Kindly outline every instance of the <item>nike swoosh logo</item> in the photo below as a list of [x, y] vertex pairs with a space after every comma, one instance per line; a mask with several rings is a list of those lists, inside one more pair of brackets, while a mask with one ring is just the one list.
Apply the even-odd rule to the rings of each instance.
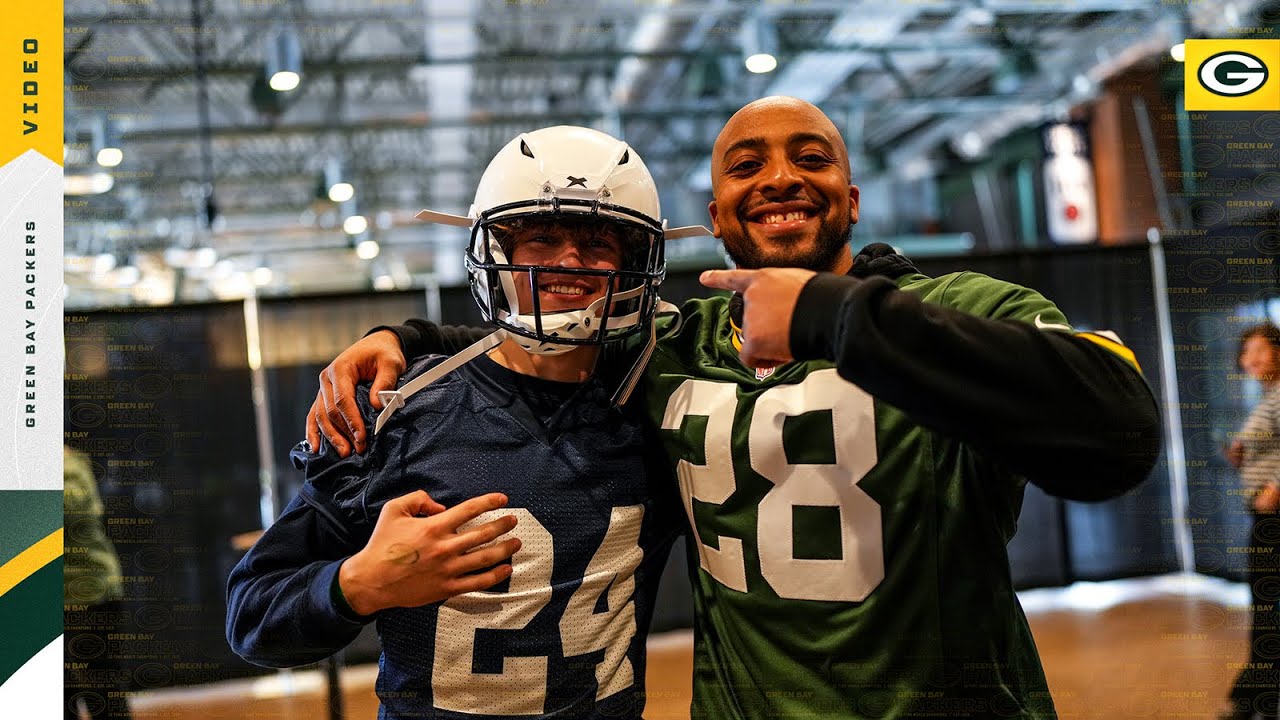
[[1050, 329], [1061, 330], [1070, 332], [1073, 329], [1069, 326], [1064, 324], [1055, 324], [1042, 322], [1040, 314], [1038, 314], [1034, 319], [1035, 326], [1039, 329]]

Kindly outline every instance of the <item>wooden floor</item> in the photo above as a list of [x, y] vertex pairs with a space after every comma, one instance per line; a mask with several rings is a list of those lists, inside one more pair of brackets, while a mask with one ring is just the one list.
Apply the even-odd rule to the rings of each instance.
[[[1079, 584], [1070, 588], [1019, 593], [1034, 632], [1061, 720], [1119, 720], [1129, 718], [1215, 718], [1237, 671], [1232, 665], [1247, 659], [1248, 599], [1246, 587], [1193, 576], [1175, 576], [1131, 581]], [[266, 720], [327, 720], [323, 689], [318, 672], [301, 672], [250, 681], [180, 690], [166, 690], [133, 699], [136, 720], [251, 718]], [[682, 631], [650, 638], [647, 718], [655, 720], [688, 718], [692, 634]], [[371, 690], [376, 667], [345, 668], [343, 682], [348, 719], [371, 720], [376, 717], [376, 700]]]

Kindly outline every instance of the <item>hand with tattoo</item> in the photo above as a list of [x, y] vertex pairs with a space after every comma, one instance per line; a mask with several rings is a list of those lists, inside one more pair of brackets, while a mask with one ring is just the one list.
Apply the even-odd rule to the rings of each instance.
[[359, 615], [369, 615], [390, 607], [415, 607], [432, 603], [463, 593], [485, 589], [508, 577], [513, 572], [510, 564], [494, 565], [510, 558], [520, 547], [519, 538], [486, 545], [515, 528], [516, 517], [507, 515], [459, 532], [458, 527], [482, 514], [506, 506], [507, 497], [497, 492], [470, 499], [448, 509], [420, 490], [387, 502], [382, 509], [370, 539], [364, 548], [344, 562], [339, 571], [339, 585], [349, 605]]

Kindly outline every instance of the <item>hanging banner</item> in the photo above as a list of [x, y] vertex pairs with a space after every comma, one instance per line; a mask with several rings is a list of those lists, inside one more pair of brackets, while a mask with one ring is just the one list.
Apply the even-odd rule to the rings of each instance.
[[1046, 226], [1050, 239], [1056, 244], [1082, 244], [1096, 242], [1098, 231], [1098, 212], [1092, 164], [1088, 156], [1084, 132], [1079, 126], [1060, 123], [1047, 126], [1042, 130], [1046, 154], [1043, 168]]

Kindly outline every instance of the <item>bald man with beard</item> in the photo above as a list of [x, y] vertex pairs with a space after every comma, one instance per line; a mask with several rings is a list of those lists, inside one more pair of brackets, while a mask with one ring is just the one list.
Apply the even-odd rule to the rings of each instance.
[[[843, 139], [821, 109], [796, 98], [770, 97], [751, 103], [732, 116], [713, 146], [711, 225], [738, 269], [703, 273], [706, 286], [734, 292], [684, 304], [681, 323], [664, 325], [635, 401], [644, 403], [683, 499], [690, 530], [688, 545], [695, 611], [694, 718], [1055, 718], [1055, 710], [1028, 624], [1014, 594], [1007, 554], [1028, 480], [1057, 497], [1090, 501], [1116, 497], [1146, 479], [1159, 453], [1160, 427], [1155, 401], [1132, 354], [1112, 333], [1076, 332], [1055, 305], [1034, 291], [968, 271], [930, 279], [886, 245], [874, 244], [853, 255], [849, 242], [860, 204]], [[351, 397], [358, 379], [375, 379], [371, 401], [404, 369], [404, 357], [463, 346], [473, 333], [415, 321], [373, 332], [325, 368], [307, 434], [359, 452], [367, 440]]]

